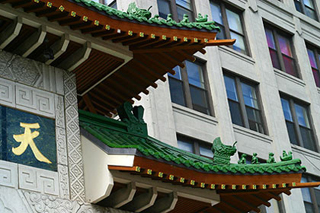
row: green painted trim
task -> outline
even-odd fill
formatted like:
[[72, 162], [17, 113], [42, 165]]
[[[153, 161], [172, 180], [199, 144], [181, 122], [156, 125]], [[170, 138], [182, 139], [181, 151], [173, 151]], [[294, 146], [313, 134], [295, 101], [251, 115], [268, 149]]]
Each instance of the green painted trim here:
[[134, 148], [138, 150], [142, 156], [188, 168], [210, 173], [241, 174], [269, 174], [292, 173], [300, 173], [306, 171], [305, 167], [301, 166], [301, 162], [300, 159], [296, 159], [272, 163], [250, 164], [216, 164], [213, 160], [190, 153], [169, 145], [149, 136], [145, 136], [132, 132], [128, 132], [127, 123], [90, 113], [85, 111], [79, 110], [79, 116], [80, 126], [102, 142], [112, 148]]
[[[109, 16], [112, 16], [119, 19], [124, 19], [127, 21], [134, 21], [146, 24], [151, 24], [158, 25], [163, 27], [180, 28], [184, 28], [196, 30], [216, 31], [216, 32], [220, 31], [220, 27], [216, 26], [214, 22], [208, 22], [207, 19], [199, 19], [195, 22], [190, 22], [182, 21], [179, 23], [171, 19], [169, 13], [167, 20], [159, 18], [158, 14], [153, 17], [146, 15], [140, 11], [144, 12], [148, 10], [136, 8], [139, 12], [130, 12], [133, 10], [130, 8], [128, 8], [128, 12], [125, 12], [109, 7], [106, 5], [89, 0], [72, 0], [74, 2], [87, 7], [92, 8], [105, 13]], [[201, 14], [200, 15], [202, 18]]]

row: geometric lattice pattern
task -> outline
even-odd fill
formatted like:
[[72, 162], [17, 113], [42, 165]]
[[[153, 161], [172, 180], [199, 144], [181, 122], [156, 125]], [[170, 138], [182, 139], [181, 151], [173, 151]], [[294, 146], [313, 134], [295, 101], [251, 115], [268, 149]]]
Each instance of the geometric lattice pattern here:
[[69, 174], [70, 180], [70, 194], [72, 200], [79, 200], [83, 202], [85, 201], [84, 182], [83, 166], [82, 155], [82, 151], [80, 139], [80, 134], [78, 112], [77, 96], [76, 87], [76, 81], [75, 77], [71, 72], [65, 71], [64, 74], [64, 80], [65, 102], [66, 130], [68, 153]]

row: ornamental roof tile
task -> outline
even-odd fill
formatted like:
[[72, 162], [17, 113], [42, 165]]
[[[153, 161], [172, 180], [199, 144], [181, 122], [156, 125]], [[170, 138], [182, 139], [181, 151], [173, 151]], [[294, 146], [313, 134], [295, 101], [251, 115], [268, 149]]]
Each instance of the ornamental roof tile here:
[[265, 174], [300, 173], [305, 171], [305, 167], [301, 166], [301, 162], [300, 159], [296, 159], [272, 163], [250, 164], [219, 164], [213, 163], [213, 160], [190, 153], [169, 145], [149, 136], [133, 132], [128, 131], [128, 124], [124, 122], [101, 116], [81, 110], [79, 111], [80, 117], [80, 126], [89, 133], [108, 146], [112, 148], [133, 148], [139, 150], [138, 155], [144, 157], [150, 158], [154, 160], [165, 162], [190, 169], [211, 173], [240, 174]]
[[[169, 18], [167, 20], [160, 18], [157, 14], [153, 17], [149, 17], [144, 16], [139, 13], [124, 12], [110, 7], [106, 5], [89, 0], [72, 0], [78, 4], [82, 4], [90, 8], [92, 8], [105, 13], [109, 16], [112, 16], [119, 19], [126, 19], [130, 21], [135, 21], [147, 24], [152, 24], [169, 27], [178, 28], [186, 28], [198, 30], [205, 30], [210, 31], [215, 30], [219, 31], [220, 29], [213, 21], [209, 22], [207, 20], [207, 16], [203, 17], [199, 13], [199, 18], [196, 19], [196, 22], [189, 22], [188, 19], [185, 21], [177, 22]], [[133, 4], [136, 10], [141, 11], [148, 12], [147, 10], [143, 9], [136, 8], [135, 4]], [[151, 12], [150, 15], [151, 16]]]

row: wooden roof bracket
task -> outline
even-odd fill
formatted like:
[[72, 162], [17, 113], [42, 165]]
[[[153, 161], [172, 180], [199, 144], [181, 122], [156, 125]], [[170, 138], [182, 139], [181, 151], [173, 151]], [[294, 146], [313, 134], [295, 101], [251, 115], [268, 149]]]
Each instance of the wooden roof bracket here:
[[23, 56], [21, 57], [27, 57], [37, 48], [42, 44], [45, 38], [46, 34], [46, 27], [45, 25], [41, 25], [35, 33], [34, 33], [21, 44], [18, 50], [13, 53], [15, 53], [21, 55]]
[[168, 194], [168, 196], [161, 199], [157, 200], [153, 206], [142, 212], [145, 213], [164, 212], [168, 212], [174, 209], [176, 204], [178, 200], [178, 197], [177, 192], [172, 192]]
[[0, 38], [0, 50], [4, 49], [12, 40], [18, 36], [22, 26], [22, 19], [19, 15], [14, 21], [13, 23], [12, 23], [1, 33]]
[[127, 184], [125, 188], [120, 189], [113, 193], [108, 197], [104, 200], [103, 200], [101, 204], [105, 206], [109, 206], [115, 208], [119, 208], [123, 206], [133, 200], [136, 190], [136, 184], [133, 182], [131, 182]]
[[124, 209], [131, 212], [141, 212], [146, 209], [152, 206], [155, 202], [158, 195], [156, 187], [150, 187], [147, 192], [133, 198], [133, 200], [125, 205], [123, 208]]
[[56, 42], [50, 47], [53, 51], [53, 55], [54, 55], [53, 59], [49, 59], [44, 63], [48, 65], [49, 65], [56, 59], [65, 52], [68, 46], [70, 41], [69, 34], [63, 34], [63, 35], [60, 40]]
[[88, 59], [89, 56], [92, 49], [91, 46], [91, 42], [87, 41], [83, 46], [83, 47], [78, 50], [77, 51], [62, 62], [61, 61], [62, 68], [67, 70], [70, 71], [74, 70], [77, 67], [87, 59]]

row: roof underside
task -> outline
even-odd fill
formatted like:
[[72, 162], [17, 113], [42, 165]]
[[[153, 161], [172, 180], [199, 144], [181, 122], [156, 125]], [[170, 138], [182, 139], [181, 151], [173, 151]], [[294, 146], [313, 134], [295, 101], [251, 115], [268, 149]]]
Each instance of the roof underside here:
[[[235, 41], [227, 40], [215, 40], [216, 31], [214, 25], [202, 26], [198, 25], [170, 24], [165, 21], [152, 21], [135, 17], [102, 5], [88, 1], [73, 2], [65, 0], [42, 1], [36, 0], [0, 0], [0, 3], [5, 4], [1, 10], [10, 11], [10, 15], [0, 16], [0, 32], [2, 36], [0, 40], [0, 49], [54, 66], [74, 72], [77, 80], [79, 108], [98, 114], [111, 116], [124, 101], [133, 102], [133, 98], [140, 99], [139, 93], [149, 94], [148, 87], [157, 88], [156, 80], [167, 81], [163, 75], [169, 72], [174, 75], [173, 68], [178, 65], [183, 66], [183, 60], [194, 60], [193, 54], [198, 51], [205, 53], [204, 46], [230, 44]], [[106, 50], [111, 43], [120, 47], [130, 54], [123, 58], [113, 55]], [[34, 15], [42, 19], [39, 24], [31, 25], [28, 19], [35, 21]], [[55, 26], [49, 22], [54, 22], [60, 25], [58, 32], [50, 29]], [[54, 58], [45, 57], [47, 50], [51, 50]], [[23, 13], [17, 11], [17, 16], [14, 9], [23, 9]], [[84, 37], [78, 35], [79, 30]], [[95, 44], [96, 40], [101, 43]], [[97, 48], [102, 45], [103, 49]]]

